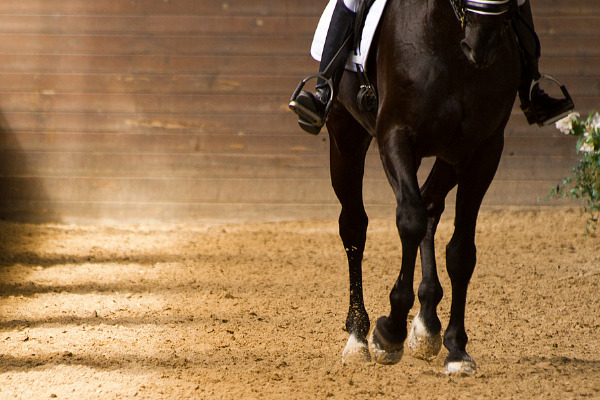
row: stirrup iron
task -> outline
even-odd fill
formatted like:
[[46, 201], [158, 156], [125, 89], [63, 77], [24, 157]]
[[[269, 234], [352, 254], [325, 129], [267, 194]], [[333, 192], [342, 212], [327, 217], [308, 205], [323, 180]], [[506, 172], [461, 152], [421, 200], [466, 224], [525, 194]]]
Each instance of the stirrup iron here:
[[[530, 106], [530, 110], [533, 114], [536, 120], [542, 122], [538, 122], [538, 125], [543, 126], [551, 124], [564, 117], [570, 113], [574, 108], [574, 104], [570, 95], [567, 89], [563, 84], [553, 77], [549, 75], [542, 74], [539, 79], [535, 80], [535, 78], [531, 83], [528, 98]], [[546, 117], [541, 109], [533, 106], [532, 99], [532, 95], [534, 87], [539, 84], [543, 80], [549, 80], [553, 82], [558, 85], [568, 105], [568, 110], [561, 113], [553, 117], [545, 118]]]
[[[333, 101], [335, 96], [332, 79], [327, 77], [321, 73], [316, 73], [318, 74], [311, 75], [302, 80], [292, 95], [289, 102], [290, 109], [299, 115], [299, 124], [304, 128], [304, 126], [311, 125], [318, 128], [317, 135], [319, 130], [325, 123], [327, 116], [333, 105]], [[328, 86], [330, 90], [329, 98], [325, 107], [323, 117], [315, 115], [303, 107], [299, 108], [299, 104], [295, 101], [302, 92], [314, 97], [312, 93], [302, 91], [307, 82], [314, 79], [322, 79]]]

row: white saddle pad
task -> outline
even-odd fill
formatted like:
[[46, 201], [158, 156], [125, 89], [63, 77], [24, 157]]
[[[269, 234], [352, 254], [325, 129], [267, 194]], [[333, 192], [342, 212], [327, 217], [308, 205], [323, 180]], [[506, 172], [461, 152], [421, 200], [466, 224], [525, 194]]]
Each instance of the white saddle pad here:
[[[387, 0], [375, 0], [368, 13], [362, 35], [359, 54], [350, 56], [346, 68], [356, 72], [356, 63], [360, 64], [366, 69], [366, 62], [373, 39], [376, 30], [382, 15]], [[323, 13], [317, 27], [311, 48], [311, 55], [316, 60], [320, 62], [328, 29], [332, 17], [334, 8], [337, 0], [330, 0]]]

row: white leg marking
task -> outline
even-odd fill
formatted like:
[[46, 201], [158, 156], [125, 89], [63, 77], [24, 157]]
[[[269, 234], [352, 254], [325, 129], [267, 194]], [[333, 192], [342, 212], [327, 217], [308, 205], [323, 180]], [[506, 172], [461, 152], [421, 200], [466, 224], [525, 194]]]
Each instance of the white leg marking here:
[[442, 345], [442, 340], [441, 333], [436, 335], [430, 333], [425, 326], [419, 313], [413, 320], [411, 329], [408, 340], [408, 347], [414, 357], [425, 360], [432, 360], [438, 355]]
[[465, 360], [461, 361], [448, 362], [445, 367], [445, 374], [458, 374], [471, 375], [476, 372], [477, 368], [475, 362], [471, 360]]
[[367, 344], [363, 341], [358, 340], [354, 334], [351, 334], [345, 347], [342, 354], [342, 364], [359, 363], [368, 362], [372, 360], [369, 353]]

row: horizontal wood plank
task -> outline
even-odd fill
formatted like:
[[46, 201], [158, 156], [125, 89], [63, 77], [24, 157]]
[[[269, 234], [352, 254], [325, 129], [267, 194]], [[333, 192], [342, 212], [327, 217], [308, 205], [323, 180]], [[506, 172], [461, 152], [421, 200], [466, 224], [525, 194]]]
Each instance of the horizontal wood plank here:
[[[95, 74], [81, 73], [42, 73], [6, 72], [0, 74], [0, 92], [14, 92], [35, 93], [43, 96], [58, 95], [66, 93], [121, 94], [219, 94], [230, 94], [281, 95], [289, 97], [297, 85], [299, 78], [295, 76], [230, 75], [224, 74], [141, 74], [99, 73]], [[581, 85], [586, 88], [585, 82]]]
[[[47, 202], [14, 202], [0, 209], [0, 218], [26, 222], [40, 222], [53, 221], [59, 218], [65, 223], [72, 224], [82, 223], [87, 224], [91, 222], [109, 224], [146, 223], [151, 224], [168, 222], [173, 223], [213, 223], [217, 222], [240, 223], [251, 221], [273, 221], [322, 219], [335, 220], [339, 215], [341, 207], [337, 204], [252, 204], [225, 203], [213, 204], [182, 204], [174, 203], [152, 204], [109, 203]], [[522, 209], [532, 209], [564, 207], [572, 208], [580, 206], [579, 202], [571, 200], [556, 200], [537, 202], [533, 205], [529, 204], [513, 206], [489, 202], [485, 200], [480, 212], [493, 212], [499, 209], [515, 208]], [[365, 208], [370, 218], [380, 218], [393, 220], [396, 208], [394, 204], [366, 204]], [[449, 199], [442, 218], [452, 218], [454, 214], [454, 200]]]
[[273, 75], [301, 77], [305, 76], [315, 69], [315, 62], [308, 54], [301, 56], [237, 56], [221, 55], [177, 56], [168, 57], [153, 55], [130, 55], [117, 57], [109, 55], [31, 54], [0, 54], [0, 73], [6, 72], [10, 73], [28, 71], [32, 73], [60, 73], [66, 71], [76, 74], [83, 73], [140, 74], [167, 74], [182, 75], [196, 74], [229, 75], [236, 74], [269, 76]]
[[[119, 15], [28, 15], [22, 14], [14, 15], [0, 14], [0, 33], [8, 34], [83, 35], [143, 35], [154, 36], [163, 35], [172, 36], [176, 35], [193, 36], [201, 35], [219, 37], [244, 36], [306, 37], [307, 39], [313, 35], [318, 21], [316, 16], [305, 17], [297, 15], [275, 16], [262, 16], [258, 15], [246, 16], [212, 16], [204, 14], [198, 15], [149, 15], [141, 16]], [[288, 29], [291, 25], [295, 29]]]
[[[250, 114], [255, 115], [259, 118], [264, 115], [289, 114], [288, 106], [289, 96], [285, 95], [219, 94], [135, 94], [63, 94], [45, 91], [34, 93], [22, 93], [4, 92], [0, 98], [0, 108], [6, 112], [18, 111], [26, 111], [36, 113], [100, 113], [125, 115], [130, 114], [181, 114], [210, 115], [215, 116], [219, 114], [227, 115]], [[587, 96], [574, 93], [574, 100], [582, 110], [592, 109], [596, 105], [600, 103], [600, 95], [594, 96]]]
[[[48, 56], [81, 56], [98, 57], [121, 56], [151, 56], [155, 58], [170, 56], [201, 56], [206, 57], [227, 56], [231, 57], [246, 56], [261, 56], [280, 57], [284, 56], [309, 57], [311, 37], [255, 36], [166, 36], [142, 35], [85, 35], [63, 34], [58, 35], [40, 34], [6, 34], [0, 34], [0, 53], [18, 55], [42, 54]], [[540, 38], [543, 56], [566, 57], [600, 57], [600, 43], [595, 35], [569, 35], [541, 34]]]
[[[0, 14], [30, 14], [37, 15], [41, 14], [132, 15], [275, 15], [283, 16], [288, 15], [302, 15], [319, 16], [326, 4], [327, 0], [305, 0], [301, 2], [294, 2], [286, 0], [189, 0], [146, 0], [142, 2], [96, 2], [85, 0], [46, 0], [42, 2], [35, 0], [21, 0], [17, 2], [3, 2], [0, 6]], [[537, 2], [533, 5], [534, 15], [561, 15], [565, 16], [576, 15], [600, 15], [600, 7], [597, 2], [588, 0], [546, 0]]]
[[[183, 74], [179, 75], [159, 74], [96, 74], [38, 73], [8, 72], [0, 74], [0, 93], [24, 93], [41, 96], [53, 96], [65, 94], [80, 94], [145, 95], [149, 94], [162, 95], [212, 94], [253, 95], [276, 95], [288, 98], [299, 82], [298, 76], [273, 76], [210, 74]], [[600, 76], [558, 76], [568, 87], [570, 92], [577, 97], [593, 97], [600, 93]]]
[[[243, 135], [266, 134], [276, 136], [305, 135], [298, 126], [292, 112], [259, 116], [253, 115], [210, 115], [180, 114], [176, 115], [168, 114], [130, 114], [122, 115], [91, 113], [38, 113], [22, 111], [20, 112], [0, 112], [0, 130], [5, 131], [7, 141], [15, 140], [11, 132], [17, 135], [23, 132], [47, 133], [50, 139], [55, 132], [68, 133], [93, 133], [118, 132], [123, 135], [136, 134], [161, 134], [166, 133], [188, 135], [206, 134], [221, 135]], [[506, 137], [534, 136], [540, 138], [537, 143], [541, 147], [545, 139], [564, 136], [552, 126], [540, 127], [527, 125], [523, 113], [515, 110], [505, 132]], [[259, 118], [261, 123], [255, 123]], [[195, 145], [195, 138], [191, 143]]]
[[[156, 57], [173, 56], [221, 56], [225, 55], [234, 56], [284, 56], [288, 55], [301, 56], [308, 54], [309, 44], [305, 38], [272, 36], [271, 37], [201, 36], [146, 36], [130, 35], [126, 36], [104, 35], [82, 36], [66, 34], [60, 35], [40, 34], [42, 35], [0, 34], [0, 53], [17, 54], [78, 55], [126, 56], [149, 55]], [[590, 53], [596, 48], [589, 48]]]
[[[269, 192], [270, 202], [281, 204], [289, 203], [298, 204], [333, 204], [337, 202], [329, 181], [325, 179], [276, 179], [250, 180], [246, 179], [174, 178], [144, 178], [44, 177], [43, 181], [38, 177], [0, 177], [0, 187], [6, 195], [3, 201], [34, 202], [48, 201], [59, 202], [87, 202], [92, 203], [103, 202], [107, 203], [114, 202], [147, 204], [176, 203], [185, 204], [192, 203], [230, 203], [259, 204], [264, 202], [264, 191]], [[489, 204], [501, 204], [524, 205], [535, 205], [539, 198], [544, 198], [551, 187], [559, 183], [555, 180], [495, 180], [486, 199]], [[372, 179], [364, 181], [364, 199], [367, 204], [391, 204], [395, 202], [393, 193], [385, 179]]]
[[[328, 156], [329, 146], [329, 137], [325, 134], [316, 139], [297, 130], [292, 134], [266, 134], [262, 132], [249, 132], [245, 134], [230, 134], [153, 132], [149, 130], [145, 132], [122, 134], [111, 132], [84, 133], [74, 132], [20, 132], [0, 135], [0, 151], [9, 152], [72, 152], [103, 153], [126, 152], [130, 154], [148, 153], [183, 154], [187, 153], [226, 154], [258, 154], [262, 155], [311, 154], [321, 153]], [[552, 127], [541, 128], [529, 128], [534, 134], [539, 130], [543, 132], [538, 135], [517, 135], [505, 137], [504, 155], [509, 156], [568, 156], [574, 154], [576, 139], [561, 134]], [[371, 148], [377, 150], [374, 143]]]
[[[191, 154], [171, 153], [126, 153], [30, 152], [3, 152], [0, 167], [0, 176], [9, 177], [19, 177], [36, 176], [42, 178], [60, 177], [147, 178], [165, 179], [172, 178], [209, 178], [282, 179], [329, 179], [328, 158], [327, 154], [236, 154], [200, 153]], [[495, 179], [504, 180], [536, 179], [548, 180], [561, 176], [566, 176], [577, 161], [576, 155], [564, 156], [504, 156]], [[383, 171], [379, 157], [374, 156], [367, 159], [366, 168], [366, 177], [382, 177]], [[431, 167], [433, 159], [425, 159], [419, 177], [424, 178]]]
[[116, 2], [108, 1], [69, 0], [45, 0], [41, 2], [37, 0], [21, 0], [17, 2], [3, 2], [0, 6], [0, 13], [11, 14], [31, 14], [35, 15], [44, 14], [52, 15], [57, 14], [80, 15], [134, 15], [138, 16], [153, 15], [225, 15], [229, 16], [246, 15], [276, 15], [280, 16], [293, 15], [319, 15], [326, 4], [326, 0], [304, 0], [300, 3], [286, 0], [171, 0], [118, 1]]
[[[36, 54], [0, 54], [0, 73], [21, 73], [26, 70], [33, 74], [58, 74], [68, 70], [71, 74], [104, 74], [141, 75], [167, 74], [182, 75], [222, 75], [281, 76], [294, 77], [298, 80], [314, 72], [317, 64], [309, 55], [281, 57], [273, 56], [182, 56], [162, 57], [150, 55], [135, 55], [118, 57], [98, 55], [58, 55]], [[600, 57], [596, 56], [575, 57], [551, 56], [544, 51], [544, 55], [540, 61], [541, 70], [561, 77], [570, 76], [582, 76], [597, 77], [600, 70]]]
[[[312, 39], [319, 18], [317, 14], [310, 16], [291, 15], [279, 16], [234, 16], [230, 15], [214, 16], [204, 14], [200, 15], [148, 15], [142, 16], [120, 15], [65, 15], [61, 14], [45, 15], [34, 15], [20, 14], [14, 15], [0, 14], [0, 33], [28, 35], [34, 34], [57, 35], [123, 35], [174, 36], [178, 35], [191, 36], [240, 37], [257, 36], [304, 37], [307, 41]], [[561, 15], [540, 13], [538, 8], [534, 7], [534, 16], [536, 32], [541, 36], [593, 36], [597, 34], [600, 13], [595, 15], [591, 14]], [[288, 29], [291, 25], [295, 29]]]
[[597, 35], [598, 31], [598, 25], [600, 22], [600, 15], [591, 16], [593, 15], [578, 14], [574, 16], [554, 15], [538, 17], [538, 13], [534, 17], [535, 29], [538, 34], [543, 37], [571, 37], [586, 36], [593, 37]]
[[[296, 118], [289, 112], [256, 114], [252, 113], [242, 115], [238, 114], [184, 113], [179, 114], [157, 113], [131, 113], [119, 114], [96, 112], [45, 112], [21, 110], [1, 112], [0, 123], [7, 130], [18, 132], [22, 131], [103, 132], [109, 131], [128, 132], [190, 132], [195, 133], [234, 134], [263, 133], [284, 135], [302, 133], [296, 123]], [[530, 126], [524, 125], [524, 117], [521, 112], [515, 110], [512, 117], [514, 121], [510, 124], [505, 132], [507, 136], [530, 135], [540, 135], [561, 136], [553, 127], [547, 127], [542, 130], [536, 126]], [[583, 114], [594, 109], [594, 100], [584, 102], [576, 98], [577, 107]]]

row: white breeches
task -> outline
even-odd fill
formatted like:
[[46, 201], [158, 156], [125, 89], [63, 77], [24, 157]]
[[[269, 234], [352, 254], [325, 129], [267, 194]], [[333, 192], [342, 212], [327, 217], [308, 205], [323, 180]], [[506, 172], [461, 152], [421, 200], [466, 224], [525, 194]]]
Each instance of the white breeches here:
[[343, 0], [346, 7], [350, 10], [354, 12], [358, 11], [358, 7], [362, 0]]

